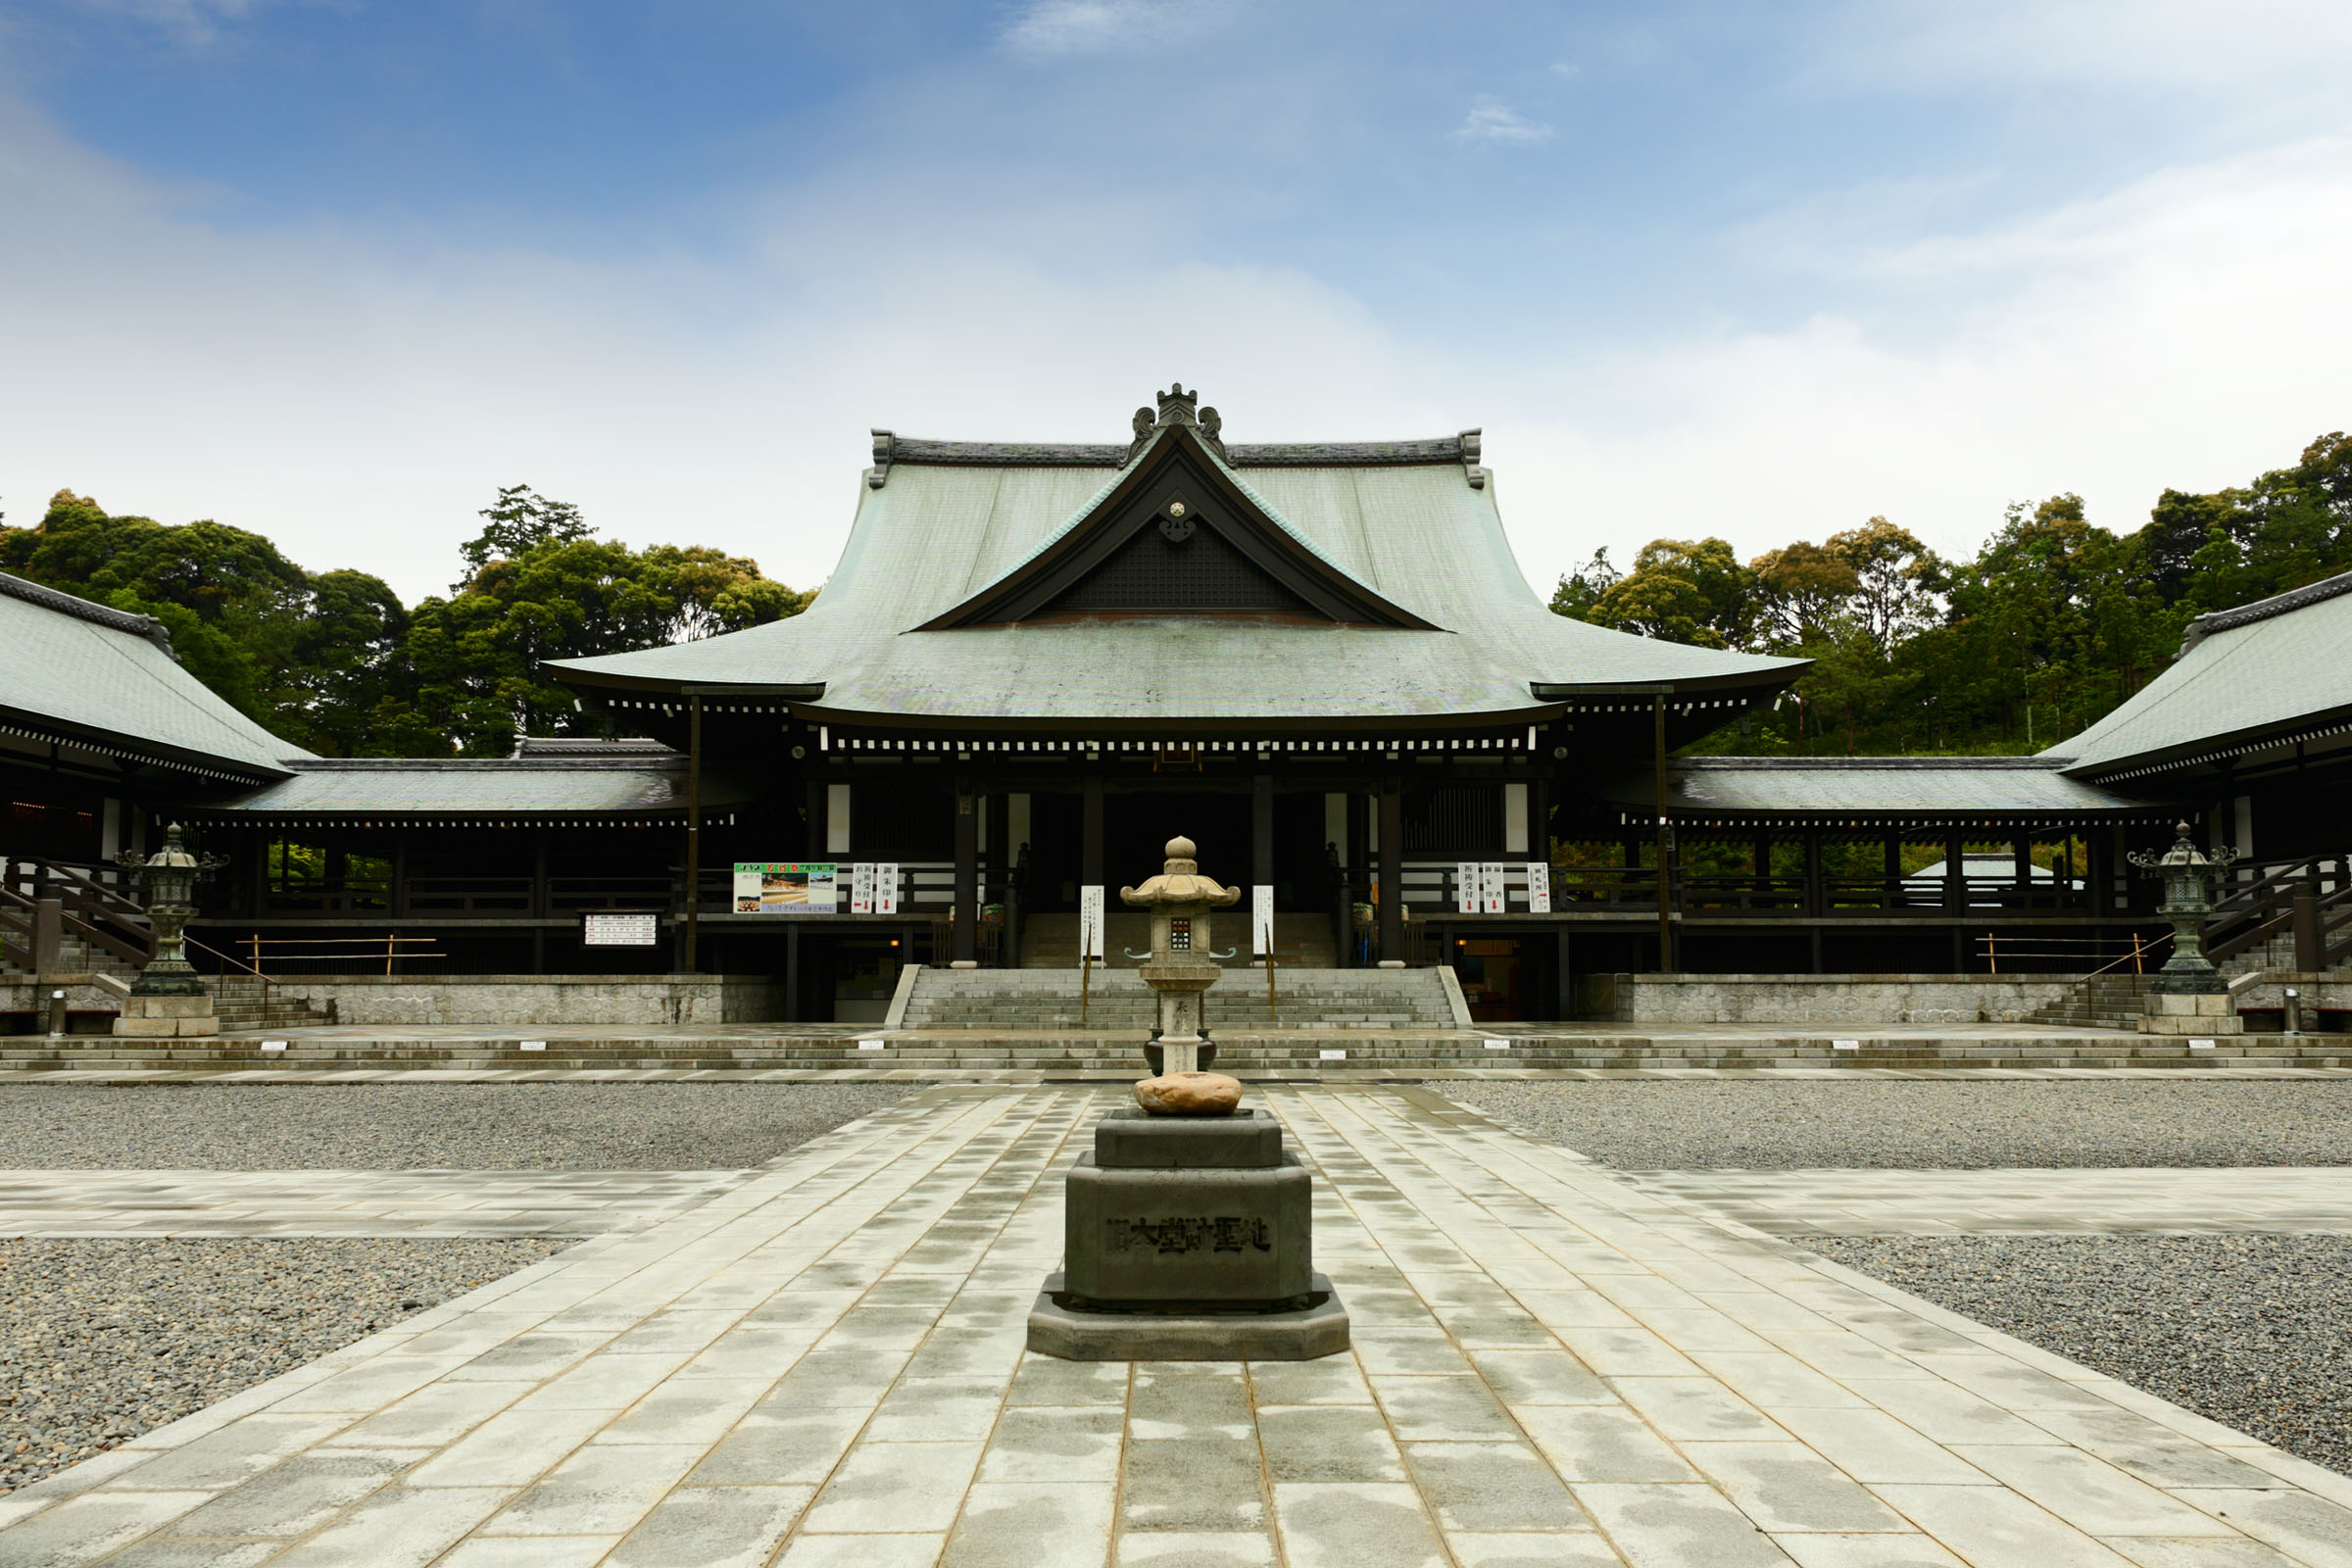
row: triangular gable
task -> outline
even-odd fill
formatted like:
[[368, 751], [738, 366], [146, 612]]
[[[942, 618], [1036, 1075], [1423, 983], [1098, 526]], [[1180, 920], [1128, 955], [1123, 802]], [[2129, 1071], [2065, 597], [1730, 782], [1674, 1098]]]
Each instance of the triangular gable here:
[[1090, 512], [1006, 575], [916, 630], [943, 630], [1075, 614], [1283, 614], [1337, 623], [1432, 630], [1440, 629], [1369, 588], [1306, 547], [1227, 473], [1190, 424], [1164, 426]]

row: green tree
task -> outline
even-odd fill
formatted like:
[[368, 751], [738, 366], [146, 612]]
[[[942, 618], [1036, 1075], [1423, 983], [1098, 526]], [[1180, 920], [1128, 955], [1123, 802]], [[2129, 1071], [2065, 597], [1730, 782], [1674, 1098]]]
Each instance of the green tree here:
[[1750, 635], [1754, 593], [1754, 574], [1740, 564], [1728, 542], [1716, 537], [1693, 541], [1654, 539], [1638, 554], [1629, 571], [1599, 595], [1586, 618], [1597, 624], [1676, 642], [1720, 649], [1745, 647]]
[[589, 536], [576, 508], [531, 495], [519, 521], [496, 514], [520, 508], [517, 487], [503, 492], [483, 533], [461, 550], [470, 569], [450, 598], [428, 597], [413, 613], [405, 647], [416, 683], [416, 711], [455, 750], [473, 756], [507, 756], [519, 734], [605, 733], [610, 726], [579, 711], [571, 692], [545, 674], [546, 662], [620, 652], [737, 630], [799, 612], [814, 597], [761, 577], [756, 563], [704, 546], [655, 546], [643, 551]]
[[1831, 627], [1843, 617], [1860, 582], [1852, 565], [1838, 553], [1802, 540], [1769, 553], [1749, 563], [1754, 581], [1755, 627], [1760, 640], [1769, 647], [1791, 648], [1826, 638]]
[[1559, 579], [1548, 606], [1551, 612], [1569, 618], [1590, 621], [1600, 599], [1621, 580], [1623, 574], [1611, 564], [1606, 546], [1595, 550], [1589, 562]]

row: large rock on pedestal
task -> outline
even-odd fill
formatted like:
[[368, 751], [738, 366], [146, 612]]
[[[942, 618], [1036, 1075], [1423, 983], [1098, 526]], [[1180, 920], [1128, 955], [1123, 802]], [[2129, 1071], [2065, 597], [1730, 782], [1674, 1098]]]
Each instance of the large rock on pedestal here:
[[1247, 1110], [1221, 1116], [1157, 1116], [1122, 1107], [1098, 1123], [1095, 1149], [1071, 1169], [1065, 1191], [1065, 1268], [1049, 1276], [1028, 1321], [1028, 1348], [1070, 1359], [1232, 1360], [1308, 1359], [1348, 1348], [1348, 1318], [1327, 1278], [1312, 1271], [1310, 1173], [1283, 1148], [1279, 1124]]
[[1238, 1106], [1243, 1087], [1238, 1080], [1225, 1075], [1200, 1071], [1153, 1076], [1138, 1082], [1133, 1091], [1139, 1106], [1147, 1113], [1177, 1116], [1224, 1116], [1232, 1114]]

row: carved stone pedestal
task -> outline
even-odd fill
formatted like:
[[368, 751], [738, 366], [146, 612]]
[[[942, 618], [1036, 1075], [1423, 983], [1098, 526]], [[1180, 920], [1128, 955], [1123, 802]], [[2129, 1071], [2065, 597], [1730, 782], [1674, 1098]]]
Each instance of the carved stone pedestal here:
[[1028, 1348], [1070, 1359], [1236, 1360], [1308, 1359], [1348, 1348], [1348, 1318], [1327, 1278], [1312, 1271], [1309, 1172], [1283, 1149], [1279, 1124], [1247, 1110], [1216, 1117], [1161, 1117], [1122, 1108], [1098, 1124], [1095, 1152], [1081, 1157], [1066, 1181], [1064, 1268], [1049, 1277], [1028, 1320]]

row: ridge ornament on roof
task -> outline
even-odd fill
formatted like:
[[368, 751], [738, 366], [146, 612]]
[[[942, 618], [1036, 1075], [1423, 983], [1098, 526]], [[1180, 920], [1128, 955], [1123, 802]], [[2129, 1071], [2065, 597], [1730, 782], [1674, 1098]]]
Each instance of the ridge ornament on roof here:
[[1135, 444], [1124, 474], [1103, 492], [1087, 513], [993, 583], [911, 630], [938, 631], [1088, 615], [1263, 615], [1335, 624], [1423, 630], [1444, 629], [1390, 600], [1318, 553], [1237, 480], [1226, 464], [1219, 416], [1179, 384], [1134, 415]]

